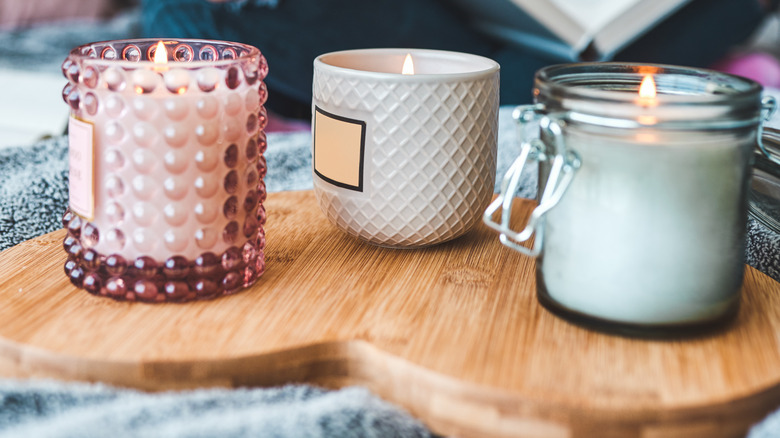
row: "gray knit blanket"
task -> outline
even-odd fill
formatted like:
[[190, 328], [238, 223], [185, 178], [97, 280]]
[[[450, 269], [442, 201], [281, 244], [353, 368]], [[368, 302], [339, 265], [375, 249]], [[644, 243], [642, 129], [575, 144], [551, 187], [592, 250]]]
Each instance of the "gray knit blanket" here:
[[421, 423], [396, 407], [378, 398], [365, 389], [354, 387], [331, 391], [304, 385], [293, 385], [276, 388], [256, 389], [217, 389], [150, 394], [129, 390], [122, 390], [98, 384], [69, 384], [47, 381], [22, 382], [0, 380], [0, 438], [32, 437], [113, 438], [214, 437], [335, 438], [368, 437], [383, 438], [430, 437], [430, 433]]

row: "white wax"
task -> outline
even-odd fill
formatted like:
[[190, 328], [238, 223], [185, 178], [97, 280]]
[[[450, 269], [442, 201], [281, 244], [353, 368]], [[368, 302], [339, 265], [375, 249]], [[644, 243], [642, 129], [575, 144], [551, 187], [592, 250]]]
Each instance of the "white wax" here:
[[639, 324], [669, 324], [700, 321], [716, 318], [737, 300], [743, 272], [746, 170], [755, 136], [751, 133], [692, 132], [688, 133], [655, 131], [628, 136], [619, 130], [590, 133], [568, 126], [567, 145], [581, 156], [582, 165], [561, 201], [546, 217], [543, 233], [544, 247], [538, 265], [543, 283], [550, 297], [567, 309], [612, 321]]

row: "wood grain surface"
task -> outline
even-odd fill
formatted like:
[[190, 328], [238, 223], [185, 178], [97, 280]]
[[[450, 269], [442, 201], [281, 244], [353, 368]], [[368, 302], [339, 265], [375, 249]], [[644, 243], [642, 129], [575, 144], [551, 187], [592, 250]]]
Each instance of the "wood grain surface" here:
[[[418, 250], [393, 250], [368, 245], [343, 234], [327, 222], [310, 191], [268, 195], [267, 272], [250, 290], [216, 300], [184, 304], [123, 303], [92, 296], [70, 285], [63, 272], [62, 229], [0, 252], [0, 375], [98, 381], [150, 390], [221, 386], [265, 386], [304, 381], [329, 387], [362, 385], [413, 413], [437, 433], [466, 437], [738, 437], [780, 403], [780, 285], [752, 268], [747, 268], [739, 316], [725, 330], [705, 336], [662, 341], [625, 338], [584, 330], [550, 314], [535, 301], [534, 261], [501, 246], [495, 234], [481, 224], [464, 237], [442, 245]], [[529, 201], [516, 203], [518, 220], [524, 220], [533, 205]]]

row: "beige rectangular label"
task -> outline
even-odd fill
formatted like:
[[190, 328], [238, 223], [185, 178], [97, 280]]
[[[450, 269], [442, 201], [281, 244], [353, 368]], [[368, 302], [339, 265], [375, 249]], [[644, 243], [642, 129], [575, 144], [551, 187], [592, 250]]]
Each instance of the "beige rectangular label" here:
[[93, 219], [94, 211], [94, 124], [70, 116], [68, 128], [69, 140], [69, 206], [73, 212], [89, 220]]
[[324, 180], [339, 187], [363, 192], [363, 172], [365, 148], [366, 125], [364, 121], [348, 118], [329, 113], [315, 107], [313, 145], [314, 173]]

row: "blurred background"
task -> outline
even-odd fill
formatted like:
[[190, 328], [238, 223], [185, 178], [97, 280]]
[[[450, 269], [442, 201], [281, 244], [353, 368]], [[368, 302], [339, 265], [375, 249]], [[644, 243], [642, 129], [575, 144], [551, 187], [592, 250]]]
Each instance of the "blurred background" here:
[[[95, 41], [146, 36], [152, 33], [165, 33], [165, 24], [143, 23], [149, 5], [178, 4], [192, 10], [207, 3], [215, 13], [221, 13], [220, 7], [225, 7], [225, 20], [229, 20], [243, 8], [266, 8], [269, 22], [255, 24], [273, 29], [271, 20], [292, 20], [285, 10], [275, 11], [277, 3], [306, 4], [304, 0], [249, 0], [228, 2], [213, 0], [151, 1], [118, 0], [1, 0], [0, 5], [0, 92], [0, 147], [28, 145], [43, 137], [63, 135], [69, 110], [60, 97], [65, 82], [59, 66], [73, 47]], [[723, 55], [708, 67], [749, 77], [771, 88], [780, 88], [780, 16], [777, 11], [777, 2], [768, 0], [743, 0], [761, 4], [767, 14], [749, 32], [749, 38], [734, 38], [739, 41], [722, 50]], [[286, 69], [278, 67], [285, 61], [284, 42], [270, 40], [274, 46], [266, 55], [271, 66], [269, 78], [271, 121], [267, 131], [291, 131], [308, 129], [308, 105], [304, 96], [311, 90], [289, 90], [281, 73]], [[294, 55], [308, 40], [316, 45], [317, 35], [308, 35], [303, 31], [300, 41], [290, 41], [289, 51]], [[439, 9], [428, 7], [428, 13], [439, 13], [451, 9], [446, 0], [431, 0]], [[217, 27], [218, 35], [241, 37], [232, 26]], [[172, 33], [191, 33], [171, 36], [199, 36], [197, 27], [175, 29]], [[527, 77], [518, 76], [516, 88], [530, 90], [531, 85]], [[297, 97], [297, 109], [290, 111], [283, 104], [290, 96]], [[503, 69], [502, 74], [502, 90], [514, 84]], [[733, 30], [726, 18], [718, 31], [727, 33]], [[240, 41], [256, 45], [265, 53], [264, 41]], [[354, 38], [356, 47], [366, 44], [365, 40]], [[298, 82], [298, 88], [305, 88], [306, 76]], [[509, 101], [502, 95], [502, 104], [520, 103]], [[309, 58], [296, 62], [312, 63]], [[193, 19], [182, 16], [179, 22]], [[302, 29], [306, 29], [307, 23], [301, 22]], [[176, 23], [176, 15], [168, 20]], [[201, 35], [211, 39], [215, 35]], [[447, 20], [458, 19], [447, 16]], [[332, 32], [342, 32], [336, 28]]]

